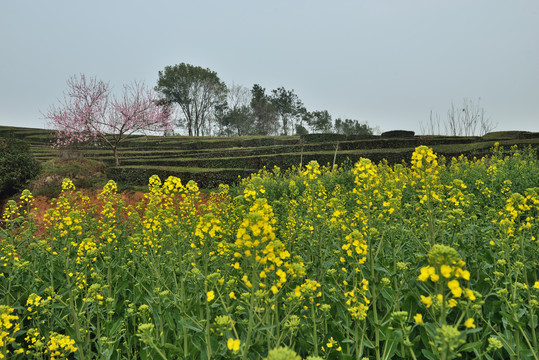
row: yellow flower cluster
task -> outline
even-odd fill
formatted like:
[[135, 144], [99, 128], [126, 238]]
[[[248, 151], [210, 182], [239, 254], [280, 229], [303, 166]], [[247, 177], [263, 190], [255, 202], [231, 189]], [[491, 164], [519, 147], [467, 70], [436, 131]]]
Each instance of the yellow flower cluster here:
[[[219, 219], [215, 215], [211, 214], [206, 214], [200, 217], [200, 219], [196, 227], [195, 236], [199, 238], [200, 246], [204, 245], [203, 239], [207, 236], [211, 238], [217, 238], [218, 234], [222, 229], [220, 225], [221, 223]], [[196, 244], [192, 242], [191, 245], [193, 248], [197, 246]]]
[[411, 185], [419, 184], [418, 194], [421, 204], [433, 200], [438, 202], [442, 200], [440, 196], [442, 192], [442, 187], [439, 175], [441, 169], [438, 164], [437, 156], [432, 149], [425, 146], [418, 146], [412, 155], [411, 164], [411, 180], [412, 178]]
[[[346, 243], [342, 245], [342, 248], [348, 257], [352, 258], [353, 262], [356, 266], [365, 263], [366, 259], [367, 251], [367, 246], [366, 242], [362, 233], [357, 230], [355, 230], [345, 237]], [[341, 258], [341, 262], [345, 262], [345, 260]]]
[[436, 175], [438, 172], [438, 165], [437, 156], [432, 149], [426, 146], [418, 146], [412, 155], [411, 163], [412, 169], [416, 171], [421, 169], [423, 171], [427, 174], [432, 175]]
[[255, 176], [247, 183], [244, 189], [243, 194], [244, 199], [249, 202], [252, 202], [259, 197], [261, 197], [265, 192], [261, 177]]
[[68, 355], [77, 351], [78, 350], [75, 345], [75, 341], [67, 335], [63, 335], [53, 332], [49, 335], [50, 338], [47, 344], [48, 351], [51, 360], [60, 359], [67, 359]]
[[75, 352], [78, 350], [75, 344], [75, 340], [71, 338], [67, 335], [63, 335], [52, 331], [48, 336], [48, 342], [46, 337], [40, 334], [38, 329], [34, 328], [30, 328], [27, 332], [25, 339], [28, 345], [27, 355], [33, 355], [37, 358], [43, 358], [44, 355], [52, 360], [63, 359], [67, 359], [70, 354]]
[[[173, 349], [172, 344], [185, 354], [201, 350], [192, 346], [204, 343], [207, 357], [238, 357], [285, 343], [298, 347], [304, 354], [314, 348], [330, 359], [337, 350], [349, 357], [373, 356], [378, 349], [388, 348], [392, 336], [379, 324], [388, 324], [388, 314], [399, 321], [402, 337], [405, 351], [419, 351], [429, 347], [436, 359], [444, 351], [457, 351], [468, 334], [477, 331], [480, 338], [486, 339], [490, 330], [483, 321], [496, 330], [497, 320], [489, 313], [486, 321], [476, 315], [482, 307], [481, 294], [470, 289], [478, 280], [482, 291], [492, 284], [492, 294], [523, 314], [521, 323], [529, 322], [528, 310], [537, 308], [538, 281], [532, 269], [537, 262], [537, 215], [539, 207], [538, 189], [516, 190], [524, 187], [514, 178], [502, 179], [507, 170], [503, 160], [469, 160], [463, 157], [453, 160], [450, 167], [430, 149], [420, 145], [412, 155], [412, 166], [380, 164], [361, 158], [350, 171], [318, 165], [315, 161], [286, 173], [262, 171], [243, 181], [239, 188], [220, 187], [218, 193], [202, 197], [195, 181], [184, 184], [178, 177], [168, 177], [163, 183], [158, 176], [151, 176], [145, 198], [135, 209], [124, 207], [115, 182], [109, 181], [99, 196], [103, 206], [90, 207], [68, 178], [64, 181], [61, 194], [46, 217], [46, 231], [42, 238], [25, 237], [25, 245], [11, 244], [12, 234], [0, 228], [0, 285], [6, 289], [17, 277], [37, 280], [39, 290], [49, 278], [58, 293], [52, 302], [47, 292], [29, 293], [35, 288], [16, 284], [12, 297], [30, 330], [14, 333], [17, 312], [2, 315], [12, 326], [0, 334], [3, 346], [26, 336], [26, 356], [40, 358], [76, 358], [74, 341], [53, 331], [63, 333], [66, 320], [81, 327], [73, 331], [82, 349], [93, 349], [92, 341], [100, 341], [97, 346], [117, 346], [135, 358], [145, 351], [149, 357]], [[3, 219], [10, 222], [25, 212], [13, 201]], [[492, 259], [482, 254], [486, 247], [497, 263], [492, 275], [481, 268]], [[122, 334], [104, 333], [112, 322], [120, 326]], [[411, 311], [408, 299], [416, 298], [423, 312]], [[10, 357], [18, 348], [13, 343], [1, 356]], [[187, 325], [178, 332], [168, 320]], [[33, 198], [28, 191], [20, 201], [30, 204]], [[474, 171], [495, 175], [478, 180]], [[497, 250], [488, 246], [489, 241], [501, 245]], [[405, 323], [427, 326], [419, 330]], [[511, 282], [513, 291], [500, 288]], [[306, 341], [295, 341], [298, 336], [307, 337]], [[28, 264], [19, 269], [17, 263]]]
[[366, 295], [368, 288], [369, 282], [364, 278], [361, 282], [361, 286], [353, 289], [353, 290], [343, 293], [346, 299], [346, 304], [351, 315], [353, 319], [359, 320], [363, 320], [366, 318], [369, 307], [370, 301]]
[[[6, 223], [15, 221], [18, 217], [27, 217], [31, 215], [36, 209], [32, 208], [34, 200], [33, 196], [28, 189], [23, 190], [19, 199], [20, 200], [19, 204], [14, 200], [8, 200], [6, 207], [2, 215], [1, 222]], [[18, 226], [25, 226], [22, 224], [18, 224]]]
[[[257, 277], [261, 280], [259, 284], [262, 287], [268, 286], [267, 282], [270, 274], [274, 274], [270, 289], [275, 295], [287, 280], [286, 272], [281, 269], [281, 267], [290, 265], [285, 261], [290, 257], [290, 254], [281, 241], [276, 238], [274, 230], [275, 219], [272, 207], [268, 204], [266, 199], [262, 198], [256, 200], [249, 210], [249, 212], [243, 219], [238, 229], [236, 236], [234, 257], [235, 259], [234, 268], [238, 269], [242, 268], [239, 263], [240, 258], [246, 259], [246, 266], [249, 267], [261, 266], [261, 270]], [[243, 280], [247, 287], [251, 287], [253, 279], [249, 279], [248, 275], [244, 275]], [[253, 259], [254, 263], [249, 260]]]
[[[464, 308], [476, 300], [476, 293], [470, 289], [462, 286], [461, 281], [466, 281], [470, 280], [470, 275], [469, 271], [464, 269], [465, 263], [460, 257], [457, 251], [451, 247], [443, 245], [435, 244], [428, 253], [428, 259], [429, 265], [421, 268], [420, 273], [417, 279], [422, 282], [430, 281], [434, 283], [433, 293], [428, 296], [420, 295], [420, 302], [424, 304], [427, 309], [432, 308], [441, 319], [441, 323], [445, 325], [445, 320], [450, 309], [455, 308], [459, 303], [459, 301], [464, 301]], [[474, 318], [470, 317], [464, 323], [465, 328], [471, 328], [475, 327]], [[414, 318], [415, 322], [420, 325], [424, 325], [424, 319], [422, 314], [417, 314]]]
[[6, 305], [0, 305], [0, 359], [6, 358], [9, 352], [7, 346], [15, 341], [14, 334], [20, 330], [19, 324], [15, 322], [20, 317], [13, 315], [14, 309]]
[[[418, 280], [424, 282], [429, 281], [436, 282], [442, 279], [447, 285], [454, 298], [460, 298], [464, 292], [467, 298], [472, 301], [476, 299], [473, 293], [470, 289], [462, 289], [458, 279], [469, 280], [470, 276], [469, 271], [463, 269], [465, 262], [461, 260], [456, 250], [448, 246], [436, 244], [430, 249], [428, 256], [429, 265], [421, 268]], [[427, 302], [422, 301], [430, 306], [431, 301], [427, 299]]]
[[[62, 238], [66, 239], [70, 234], [70, 240], [73, 246], [78, 246], [77, 238], [82, 235], [82, 228], [86, 215], [86, 210], [84, 206], [88, 206], [89, 197], [81, 197], [81, 193], [73, 193], [76, 189], [74, 183], [69, 179], [64, 179], [62, 185], [62, 192], [58, 198], [51, 204], [55, 206], [48, 210], [44, 216], [44, 221], [46, 228], [50, 233], [53, 241], [60, 241], [60, 246], [64, 244]], [[75, 209], [71, 204], [79, 203]]]
[[107, 244], [112, 244], [116, 249], [116, 243], [120, 235], [120, 232], [118, 228], [118, 221], [117, 217], [118, 208], [122, 208], [124, 204], [120, 202], [120, 198], [117, 193], [117, 185], [113, 180], [109, 180], [105, 186], [104, 186], [102, 191], [97, 197], [103, 201], [103, 207], [100, 213], [99, 224], [101, 231], [99, 238], [103, 242]]
[[295, 287], [294, 293], [295, 297], [301, 300], [307, 297], [312, 303], [315, 297], [321, 297], [322, 295], [320, 290], [321, 286], [316, 280], [306, 279], [304, 283]]
[[302, 176], [310, 180], [313, 180], [318, 178], [322, 173], [320, 170], [320, 165], [315, 161], [310, 161], [305, 167], [305, 169], [301, 172], [301, 176]]
[[[27, 311], [31, 314], [36, 314], [37, 312], [37, 308], [43, 305], [43, 298], [37, 294], [33, 293], [28, 296], [27, 302], [26, 300]], [[29, 316], [28, 319], [31, 319], [31, 316]]]

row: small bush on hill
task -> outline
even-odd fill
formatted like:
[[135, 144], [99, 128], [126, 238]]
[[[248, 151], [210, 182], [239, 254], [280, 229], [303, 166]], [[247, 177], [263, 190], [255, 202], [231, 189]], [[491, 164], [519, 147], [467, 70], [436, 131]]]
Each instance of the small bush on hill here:
[[105, 166], [103, 162], [84, 158], [76, 159], [55, 159], [47, 161], [43, 165], [43, 170], [39, 178], [33, 181], [31, 188], [32, 192], [37, 195], [45, 195], [54, 197], [58, 195], [62, 182], [64, 178], [70, 178], [78, 188], [85, 188], [89, 189], [102, 187], [106, 183], [107, 179], [105, 173]]
[[402, 130], [393, 130], [391, 131], [383, 132], [381, 135], [382, 138], [399, 138], [414, 137], [415, 133], [414, 131]]
[[18, 191], [22, 190], [26, 185], [28, 181], [35, 177], [39, 172], [39, 168], [38, 164], [30, 151], [29, 146], [25, 141], [13, 138], [0, 138], [0, 197], [6, 197], [12, 195]]

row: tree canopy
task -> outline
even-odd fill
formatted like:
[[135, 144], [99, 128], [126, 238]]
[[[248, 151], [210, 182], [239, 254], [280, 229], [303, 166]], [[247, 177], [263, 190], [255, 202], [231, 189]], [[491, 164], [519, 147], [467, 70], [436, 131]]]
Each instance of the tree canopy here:
[[183, 120], [190, 136], [196, 135], [197, 136], [210, 134], [213, 120], [218, 109], [226, 104], [227, 87], [219, 78], [216, 72], [201, 67], [183, 63], [172, 66], [166, 66], [164, 71], [159, 71], [157, 85], [154, 89], [170, 102], [176, 104], [181, 108], [183, 115]]
[[181, 120], [176, 124], [185, 128], [189, 136], [217, 135], [232, 136], [257, 135], [283, 135], [316, 133], [372, 134], [373, 130], [365, 122], [361, 123], [357, 120], [347, 119], [343, 120], [337, 119], [334, 124], [332, 118], [327, 110], [308, 111], [295, 91], [281, 87], [268, 91], [259, 84], [254, 84], [251, 89], [233, 84], [227, 87], [213, 70], [188, 64], [181, 63], [173, 66], [166, 66], [163, 71], [159, 71], [157, 85], [155, 89], [161, 96], [160, 102], [167, 105], [169, 110], [173, 111], [172, 106], [177, 105], [181, 110]]
[[71, 77], [67, 82], [67, 90], [59, 106], [52, 106], [45, 116], [52, 128], [57, 130], [56, 146], [61, 147], [80, 142], [95, 141], [102, 141], [112, 148], [114, 155], [116, 166], [119, 166], [117, 147], [120, 142], [134, 133], [147, 132], [167, 132], [171, 129], [170, 112], [167, 106], [161, 106], [152, 92], [145, 87], [143, 83], [136, 82], [124, 86], [123, 92], [120, 97], [111, 96], [109, 84], [95, 78], [88, 78], [84, 75]]

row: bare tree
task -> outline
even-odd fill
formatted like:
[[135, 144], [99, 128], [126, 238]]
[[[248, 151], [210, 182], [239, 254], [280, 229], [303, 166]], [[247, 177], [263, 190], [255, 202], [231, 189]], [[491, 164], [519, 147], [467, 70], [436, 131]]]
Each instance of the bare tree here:
[[442, 124], [439, 115], [431, 110], [429, 121], [425, 126], [421, 123], [420, 125], [422, 133], [429, 135], [471, 136], [481, 136], [491, 131], [498, 125], [485, 115], [485, 110], [480, 105], [480, 98], [476, 101], [466, 98], [464, 98], [461, 106], [456, 107], [452, 101], [447, 113], [447, 118]]
[[430, 110], [429, 120], [428, 123], [424, 124], [420, 121], [420, 130], [422, 134], [427, 135], [440, 135], [443, 133], [440, 129], [440, 118], [439, 114], [433, 112], [433, 110]]

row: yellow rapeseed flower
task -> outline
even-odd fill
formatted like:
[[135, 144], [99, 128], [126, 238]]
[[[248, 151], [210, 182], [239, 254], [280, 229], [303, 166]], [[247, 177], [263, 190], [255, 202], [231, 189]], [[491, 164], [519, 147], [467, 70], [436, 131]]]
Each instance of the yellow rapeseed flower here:
[[476, 296], [474, 294], [472, 290], [468, 289], [466, 289], [465, 292], [466, 297], [470, 300], [472, 301], [476, 300]]
[[474, 328], [476, 327], [474, 323], [474, 319], [472, 318], [468, 318], [464, 323], [464, 324], [466, 327], [467, 328]]
[[240, 347], [241, 341], [238, 339], [229, 338], [227, 342], [227, 348], [230, 350], [234, 351], [238, 351]]
[[444, 296], [442, 294], [438, 294], [437, 293], [436, 298], [439, 303], [443, 303], [444, 299]]
[[457, 268], [457, 269], [455, 273], [456, 276], [459, 277], [463, 278], [465, 280], [469, 280], [470, 278], [470, 274], [468, 270], [462, 270], [461, 268]]
[[213, 290], [208, 292], [207, 293], [207, 301], [210, 302], [215, 298], [214, 292]]
[[426, 267], [422, 267], [420, 271], [420, 275], [418, 276], [418, 280], [424, 282], [428, 280], [429, 276], [428, 269], [429, 268], [427, 265]]
[[451, 276], [452, 268], [451, 266], [443, 264], [442, 266], [441, 264], [440, 270], [441, 274], [446, 278], [449, 278]]
[[419, 325], [424, 325], [424, 323], [423, 319], [422, 314], [417, 313], [414, 317], [414, 321]]
[[332, 338], [334, 337], [331, 337], [326, 345], [328, 348], [332, 348], [335, 345], [337, 345], [337, 342]]
[[420, 296], [421, 298], [421, 302], [426, 305], [427, 309], [428, 308], [433, 304], [433, 302], [430, 296], [428, 297], [426, 297], [422, 295]]
[[452, 293], [454, 297], [460, 297], [462, 294], [462, 288], [461, 288], [459, 283], [458, 280], [452, 280], [448, 282], [448, 286]]

